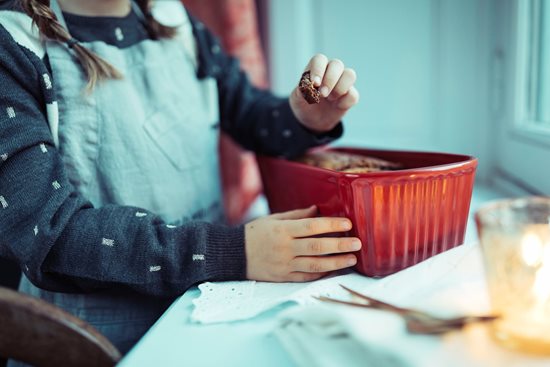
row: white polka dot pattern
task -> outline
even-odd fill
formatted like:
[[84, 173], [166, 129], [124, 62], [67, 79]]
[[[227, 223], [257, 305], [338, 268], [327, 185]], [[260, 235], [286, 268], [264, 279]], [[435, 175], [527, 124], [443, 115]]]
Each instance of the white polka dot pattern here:
[[7, 107], [6, 110], [7, 114], [9, 118], [15, 118], [16, 116], [16, 114], [14, 108], [10, 106], [11, 107]]
[[40, 148], [43, 153], [47, 153], [48, 151], [44, 143], [41, 143], [40, 146]]
[[120, 27], [116, 27], [118, 28], [115, 28], [115, 36], [117, 40], [117, 41], [121, 42], [120, 41], [124, 40], [124, 35]]
[[0, 204], [4, 209], [8, 207], [8, 204], [5, 198], [3, 197], [5, 196], [0, 196]]
[[282, 133], [283, 137], [288, 138], [292, 136], [292, 131], [288, 129], [286, 129], [282, 131]]
[[2, 153], [4, 154], [0, 155], [0, 157], [2, 161], [6, 161], [8, 157], [8, 154], [6, 153]]
[[45, 86], [48, 90], [52, 88], [52, 85], [51, 80], [48, 74], [46, 73], [44, 73], [43, 76], [44, 84]]
[[113, 247], [114, 245], [114, 241], [113, 239], [103, 238], [102, 237], [102, 241], [101, 244], [106, 246]]
[[159, 265], [153, 265], [155, 266], [150, 266], [149, 269], [150, 272], [156, 272], [161, 270], [163, 268]]

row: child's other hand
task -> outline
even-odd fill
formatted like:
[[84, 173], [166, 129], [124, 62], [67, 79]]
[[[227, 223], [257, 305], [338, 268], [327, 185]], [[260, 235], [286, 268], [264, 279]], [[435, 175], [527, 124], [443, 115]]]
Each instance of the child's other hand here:
[[245, 225], [245, 247], [247, 262], [247, 279], [277, 282], [295, 282], [310, 281], [320, 278], [330, 272], [355, 265], [357, 260], [350, 252], [359, 250], [361, 246], [360, 240], [352, 237], [335, 238], [331, 237], [322, 238], [310, 236], [328, 233], [343, 232], [349, 231], [352, 225], [349, 219], [326, 217], [316, 218], [317, 208], [313, 207], [275, 214], [257, 219]]
[[329, 61], [325, 55], [321, 54], [317, 54], [310, 61], [305, 69], [310, 71], [310, 76], [315, 87], [320, 87], [321, 99], [319, 104], [308, 104], [297, 87], [293, 91], [290, 97], [290, 105], [293, 112], [297, 119], [306, 127], [317, 132], [326, 132], [334, 128], [348, 110], [359, 101], [359, 94], [354, 85], [356, 78], [355, 70], [345, 67], [342, 61], [335, 59]]

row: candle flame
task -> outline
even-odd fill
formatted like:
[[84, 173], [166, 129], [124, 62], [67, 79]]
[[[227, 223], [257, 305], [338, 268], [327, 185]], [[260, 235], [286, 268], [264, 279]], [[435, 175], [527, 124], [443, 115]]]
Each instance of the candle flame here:
[[[541, 240], [538, 236], [533, 233], [528, 233], [523, 237], [521, 247], [522, 257], [525, 263], [529, 266], [537, 266], [543, 259], [543, 255], [544, 249]], [[550, 265], [550, 261], [548, 264]]]
[[543, 303], [550, 299], [550, 241], [543, 242], [543, 238], [537, 232], [533, 231], [534, 232], [527, 232], [523, 237], [521, 241], [521, 255], [524, 262], [527, 266], [535, 268], [536, 271], [532, 291], [539, 303]]
[[542, 302], [547, 301], [550, 297], [550, 267], [547, 263], [541, 267], [541, 268], [537, 270], [535, 280], [533, 287], [533, 292], [538, 300]]
[[550, 297], [550, 242], [548, 242], [542, 247], [541, 251], [542, 253], [540, 258], [541, 262], [541, 267], [537, 270], [533, 287], [533, 292], [539, 301], [540, 302], [546, 302]]

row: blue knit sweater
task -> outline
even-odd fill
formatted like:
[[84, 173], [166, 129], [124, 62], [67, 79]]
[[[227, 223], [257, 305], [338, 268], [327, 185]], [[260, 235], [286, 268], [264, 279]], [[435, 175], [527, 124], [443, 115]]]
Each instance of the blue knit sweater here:
[[[47, 54], [41, 54], [42, 41], [30, 26], [30, 18], [14, 9], [11, 1], [0, 7], [0, 256], [16, 261], [29, 279], [36, 285], [49, 290], [67, 292], [88, 292], [100, 289], [128, 289], [144, 294], [167, 297], [181, 294], [193, 284], [208, 280], [244, 279], [245, 275], [244, 229], [194, 221], [178, 226], [169, 225], [145, 209], [113, 204], [95, 208], [72, 187], [50, 130], [51, 106], [55, 104], [55, 81], [48, 70]], [[309, 147], [328, 143], [342, 134], [341, 124], [328, 134], [316, 135], [301, 126], [292, 114], [287, 99], [281, 99], [251, 86], [236, 60], [219, 51], [217, 40], [199, 22], [192, 20], [193, 32], [198, 44], [198, 78], [210, 76], [217, 80], [220, 109], [220, 127], [245, 148], [259, 153], [289, 157], [296, 156]], [[98, 40], [113, 44], [112, 35], [104, 35], [92, 18], [80, 27], [67, 16], [70, 33], [82, 41]], [[127, 47], [148, 37], [136, 22], [134, 37], [126, 35], [126, 43], [116, 46]], [[18, 31], [26, 31], [27, 43], [19, 41], [21, 35]], [[136, 216], [138, 211], [149, 215]]]

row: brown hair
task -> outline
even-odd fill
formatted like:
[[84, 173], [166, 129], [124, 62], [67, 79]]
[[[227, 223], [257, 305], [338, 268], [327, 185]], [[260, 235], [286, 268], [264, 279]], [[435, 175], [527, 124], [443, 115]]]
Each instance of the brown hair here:
[[[91, 91], [95, 86], [97, 82], [107, 79], [118, 79], [122, 78], [122, 74], [106, 61], [74, 40], [68, 31], [61, 24], [50, 7], [50, 0], [20, 0], [24, 10], [32, 19], [38, 28], [41, 36], [49, 40], [65, 43], [74, 50], [75, 55], [83, 70], [88, 80], [86, 90]], [[145, 17], [147, 30], [152, 39], [170, 38], [174, 36], [176, 32], [175, 28], [165, 26], [157, 22], [151, 13], [150, 8], [151, 0], [136, 0], [137, 5], [139, 6]]]

